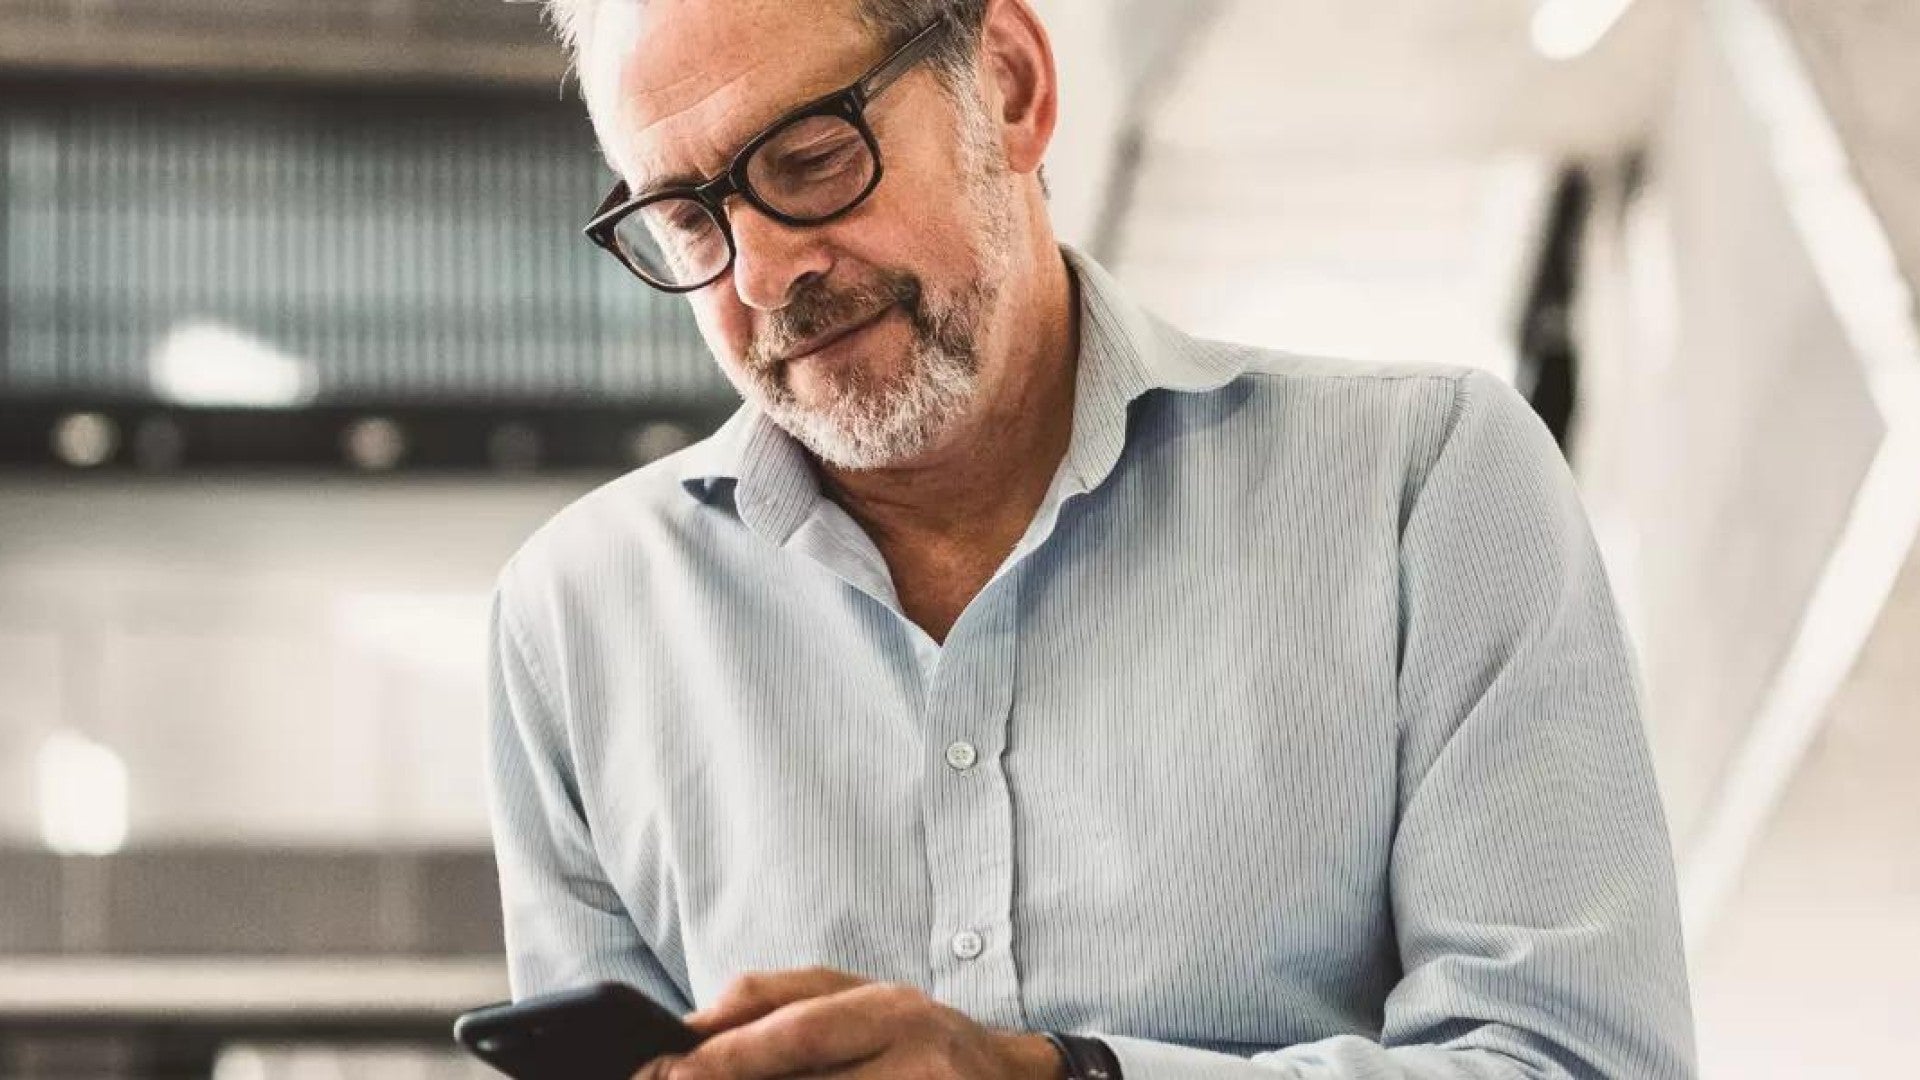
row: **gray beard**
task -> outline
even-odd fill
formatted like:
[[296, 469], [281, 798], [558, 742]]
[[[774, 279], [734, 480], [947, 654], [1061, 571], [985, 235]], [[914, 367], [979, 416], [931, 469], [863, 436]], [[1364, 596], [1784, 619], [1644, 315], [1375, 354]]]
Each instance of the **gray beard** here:
[[906, 311], [913, 338], [904, 375], [881, 382], [856, 369], [836, 379], [832, 401], [818, 409], [803, 406], [769, 373], [762, 382], [763, 409], [768, 417], [826, 464], [852, 472], [884, 468], [918, 456], [973, 406], [979, 391], [980, 362], [975, 339], [990, 305], [991, 295], [984, 284], [974, 286], [945, 312]]

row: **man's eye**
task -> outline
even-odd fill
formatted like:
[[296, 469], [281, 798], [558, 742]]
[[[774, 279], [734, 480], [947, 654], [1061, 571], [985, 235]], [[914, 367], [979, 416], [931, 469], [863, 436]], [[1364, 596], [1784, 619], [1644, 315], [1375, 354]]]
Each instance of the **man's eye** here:
[[784, 166], [786, 170], [800, 172], [818, 172], [840, 167], [846, 163], [852, 154], [853, 147], [844, 141], [836, 144], [792, 152], [785, 156]]
[[707, 218], [704, 212], [694, 207], [688, 206], [675, 208], [658, 215], [656, 219], [662, 227], [672, 232], [683, 233], [698, 232], [707, 226]]

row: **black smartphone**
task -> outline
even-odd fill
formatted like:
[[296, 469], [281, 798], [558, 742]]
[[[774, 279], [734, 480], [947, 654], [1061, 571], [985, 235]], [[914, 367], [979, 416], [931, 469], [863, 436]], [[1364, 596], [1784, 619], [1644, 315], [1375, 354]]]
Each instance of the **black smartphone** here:
[[703, 1040], [674, 1014], [629, 985], [607, 982], [480, 1008], [461, 1015], [454, 1024], [454, 1039], [478, 1058], [515, 1080], [627, 1080], [657, 1057], [690, 1051]]

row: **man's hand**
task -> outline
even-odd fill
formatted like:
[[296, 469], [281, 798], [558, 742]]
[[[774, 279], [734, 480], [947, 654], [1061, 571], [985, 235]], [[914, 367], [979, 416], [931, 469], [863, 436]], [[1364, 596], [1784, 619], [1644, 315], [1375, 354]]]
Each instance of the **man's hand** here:
[[950, 1078], [954, 1080], [1062, 1080], [1064, 1069], [1051, 1045], [1042, 1036], [990, 1030], [911, 987], [874, 983], [844, 972], [819, 968], [748, 976], [736, 980], [711, 1004], [686, 1018], [688, 1025], [709, 1038], [689, 1055], [659, 1059], [637, 1074], [634, 1080], [757, 1080], [796, 1076], [862, 1078]]

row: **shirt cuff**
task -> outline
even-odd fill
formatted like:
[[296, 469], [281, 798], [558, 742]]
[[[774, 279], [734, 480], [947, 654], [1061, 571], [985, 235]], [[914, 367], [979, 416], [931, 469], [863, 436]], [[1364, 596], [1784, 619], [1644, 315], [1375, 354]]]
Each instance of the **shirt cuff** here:
[[1124, 1080], [1296, 1080], [1298, 1073], [1283, 1064], [1258, 1064], [1237, 1056], [1157, 1041], [1103, 1034], [1099, 1037], [1108, 1045], [1119, 1060]]

